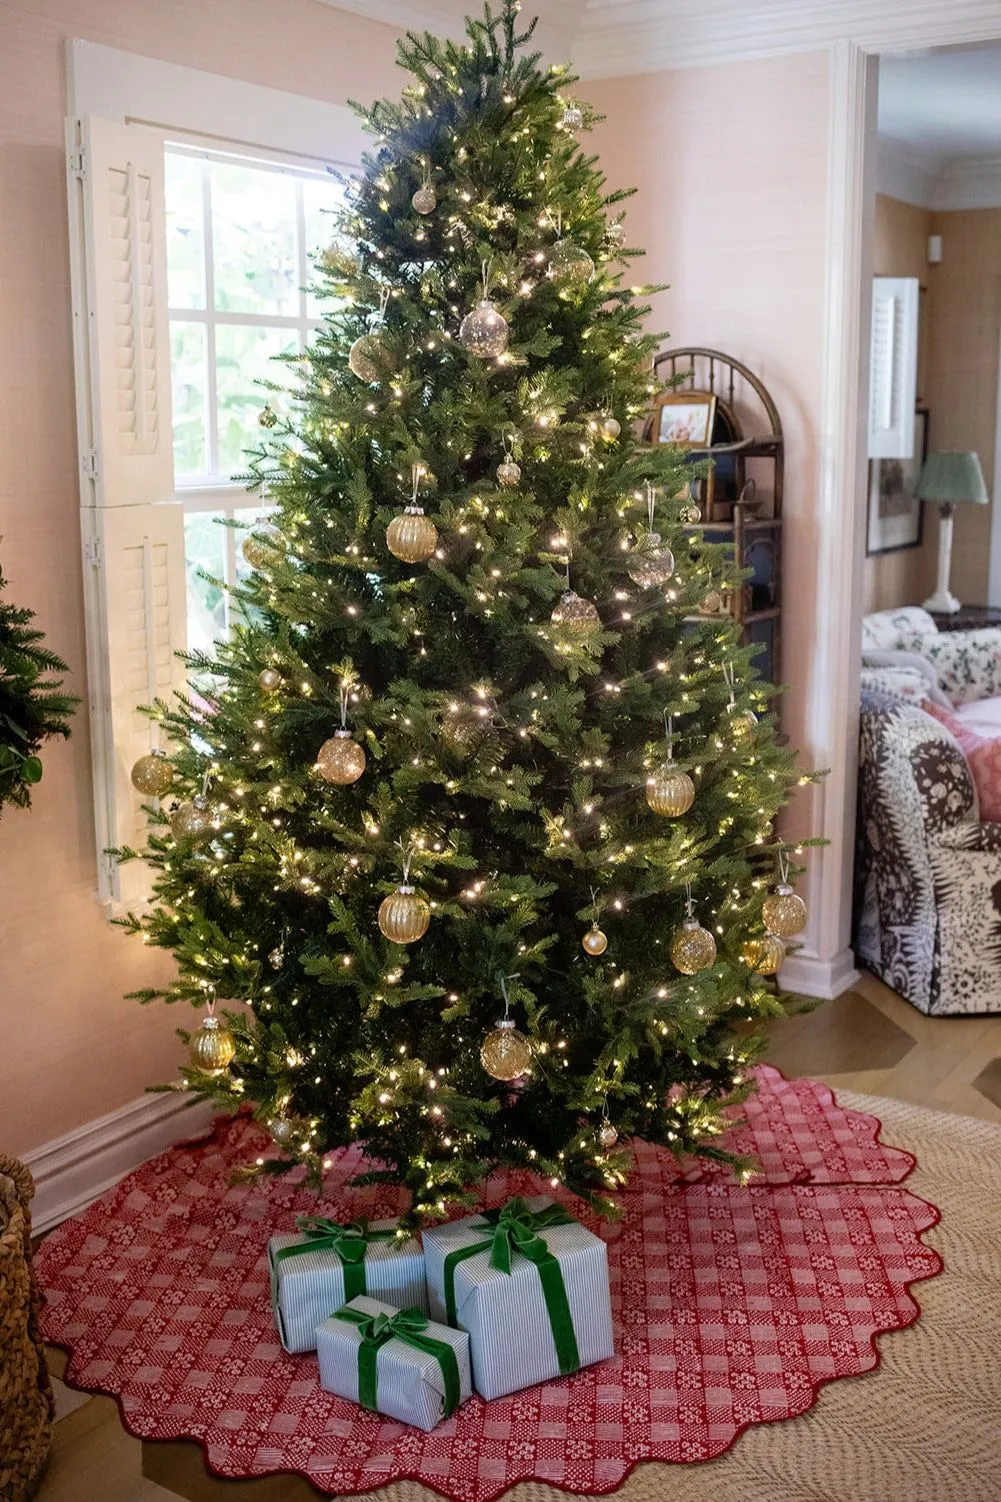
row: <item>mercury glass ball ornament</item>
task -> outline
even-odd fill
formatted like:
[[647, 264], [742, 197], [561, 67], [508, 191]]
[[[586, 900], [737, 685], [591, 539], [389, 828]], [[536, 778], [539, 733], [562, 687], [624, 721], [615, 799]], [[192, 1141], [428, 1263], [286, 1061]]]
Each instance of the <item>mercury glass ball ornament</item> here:
[[724, 606], [723, 596], [717, 590], [710, 590], [705, 596], [698, 606], [698, 613], [702, 615], [716, 615], [722, 613]]
[[131, 781], [136, 790], [143, 794], [159, 798], [164, 796], [171, 788], [174, 778], [174, 770], [164, 751], [157, 749], [138, 759], [131, 770]]
[[645, 536], [642, 547], [636, 549], [630, 554], [627, 564], [627, 572], [631, 580], [644, 590], [664, 585], [672, 576], [675, 568], [675, 559], [671, 549], [661, 545], [661, 535], [652, 531]]
[[602, 437], [609, 441], [613, 441], [619, 437], [621, 432], [621, 425], [614, 415], [609, 414], [602, 417], [600, 421], [600, 429]]
[[562, 128], [568, 131], [578, 131], [584, 126], [584, 113], [576, 103], [570, 103], [565, 105], [560, 122]]
[[503, 1081], [513, 1080], [526, 1073], [530, 1067], [532, 1058], [531, 1046], [528, 1039], [517, 1028], [512, 1019], [501, 1019], [486, 1037], [482, 1045], [480, 1056], [482, 1065], [486, 1072], [494, 1078]]
[[430, 909], [427, 901], [407, 885], [403, 885], [383, 900], [378, 911], [378, 925], [384, 937], [392, 942], [403, 944], [414, 943], [426, 934], [430, 919]]
[[274, 1142], [281, 1147], [287, 1147], [297, 1139], [301, 1142], [308, 1137], [310, 1129], [310, 1123], [301, 1117], [278, 1116], [268, 1121], [268, 1131]]
[[783, 883], [777, 886], [773, 892], [766, 897], [762, 906], [762, 919], [771, 932], [783, 938], [794, 937], [804, 930], [807, 922], [807, 910], [805, 902], [797, 895], [789, 884]]
[[585, 284], [593, 278], [595, 269], [593, 260], [587, 252], [570, 240], [560, 239], [553, 247], [550, 253], [549, 264], [554, 276], [561, 281], [574, 284]]
[[615, 221], [607, 225], [604, 237], [609, 248], [614, 251], [621, 249], [625, 240], [625, 232], [623, 224], [619, 221]]
[[349, 352], [348, 365], [352, 373], [361, 381], [367, 384], [374, 384], [382, 381], [393, 372], [395, 367], [391, 352], [386, 348], [377, 334], [369, 333], [361, 336], [354, 341]]
[[258, 674], [258, 683], [263, 692], [271, 694], [277, 691], [281, 685], [282, 681], [280, 672], [272, 667], [266, 667]]
[[170, 816], [170, 824], [175, 840], [199, 837], [208, 831], [211, 825], [211, 812], [207, 799], [199, 794], [191, 800], [180, 803]]
[[419, 506], [409, 506], [403, 513], [393, 518], [387, 528], [386, 539], [389, 550], [394, 556], [406, 563], [426, 562], [435, 552], [438, 541], [438, 530]]
[[685, 919], [672, 940], [670, 954], [675, 967], [683, 974], [692, 976], [714, 965], [717, 953], [715, 939], [709, 931], [701, 927], [697, 919], [692, 917]]
[[599, 1141], [602, 1147], [608, 1149], [615, 1145], [618, 1139], [618, 1133], [616, 1128], [609, 1121], [605, 1121], [599, 1131]]
[[459, 341], [469, 352], [483, 359], [496, 357], [504, 353], [508, 345], [510, 330], [506, 320], [490, 299], [483, 298], [462, 320], [459, 331]]
[[496, 476], [499, 484], [505, 488], [514, 488], [520, 483], [522, 472], [520, 466], [511, 459], [506, 459], [497, 467]]
[[566, 590], [553, 610], [551, 617], [552, 623], [574, 637], [581, 638], [586, 637], [600, 627], [600, 616], [594, 603], [582, 597], [572, 590]]
[[467, 706], [461, 706], [455, 710], [447, 709], [441, 716], [441, 735], [450, 748], [459, 755], [468, 755], [483, 738], [487, 730], [488, 720], [474, 709]]
[[270, 965], [273, 970], [278, 971], [282, 968], [285, 958], [284, 949], [280, 945], [273, 948], [268, 955], [268, 960]]
[[191, 1040], [189, 1051], [192, 1064], [206, 1072], [218, 1075], [226, 1070], [236, 1055], [236, 1044], [232, 1034], [213, 1014], [204, 1018], [198, 1031]]
[[411, 202], [414, 209], [419, 215], [430, 215], [436, 209], [438, 200], [434, 188], [429, 184], [424, 184], [413, 193]]
[[582, 947], [589, 956], [596, 957], [601, 955], [607, 950], [608, 944], [607, 936], [595, 923], [585, 934], [582, 939]]
[[264, 528], [252, 533], [243, 540], [241, 550], [244, 558], [251, 567], [257, 569], [273, 565], [284, 548], [284, 538], [275, 528]]
[[739, 709], [735, 706], [731, 706], [730, 712], [734, 734], [737, 739], [743, 739], [752, 734], [759, 723], [756, 714], [750, 709]]
[[741, 953], [742, 962], [756, 973], [767, 976], [776, 974], [785, 959], [785, 948], [781, 938], [771, 933], [767, 933], [763, 936], [750, 939], [746, 942]]
[[681, 817], [692, 807], [695, 797], [695, 787], [689, 773], [667, 761], [646, 780], [646, 799], [651, 810], [660, 815], [668, 817]]
[[348, 730], [342, 729], [335, 732], [334, 736], [325, 741], [318, 752], [316, 764], [322, 777], [327, 783], [340, 786], [347, 786], [356, 782], [364, 773], [366, 765], [366, 754], [362, 746], [355, 741]]

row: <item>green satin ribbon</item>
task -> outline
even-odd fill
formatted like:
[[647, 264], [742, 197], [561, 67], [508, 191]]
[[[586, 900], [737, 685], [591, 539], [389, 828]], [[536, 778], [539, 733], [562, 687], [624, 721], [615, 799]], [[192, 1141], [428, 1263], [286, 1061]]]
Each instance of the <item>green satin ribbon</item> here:
[[302, 1242], [276, 1250], [272, 1262], [271, 1293], [273, 1306], [277, 1301], [279, 1264], [289, 1258], [309, 1252], [328, 1250], [334, 1251], [343, 1266], [344, 1298], [346, 1302], [367, 1291], [364, 1261], [369, 1243], [375, 1240], [390, 1240], [396, 1237], [395, 1229], [371, 1230], [366, 1221], [341, 1224], [320, 1217], [300, 1216], [295, 1223], [306, 1239]]
[[414, 1348], [432, 1356], [441, 1370], [445, 1388], [443, 1418], [451, 1417], [460, 1403], [460, 1379], [455, 1349], [449, 1344], [421, 1333], [429, 1327], [429, 1319], [417, 1308], [410, 1308], [390, 1316], [383, 1313], [372, 1315], [344, 1306], [331, 1317], [356, 1325], [362, 1336], [358, 1352], [359, 1404], [373, 1411], [378, 1411], [377, 1397], [378, 1381], [377, 1359], [379, 1349], [393, 1337]]
[[444, 1258], [444, 1280], [447, 1323], [454, 1326], [456, 1322], [455, 1274], [458, 1263], [484, 1250], [490, 1250], [490, 1265], [504, 1274], [511, 1275], [513, 1253], [517, 1252], [534, 1264], [538, 1272], [556, 1349], [561, 1374], [566, 1375], [580, 1369], [580, 1359], [562, 1271], [557, 1260], [537, 1232], [546, 1227], [574, 1223], [573, 1217], [555, 1203], [539, 1213], [530, 1211], [524, 1199], [515, 1196], [499, 1209], [480, 1212], [480, 1218], [494, 1229], [486, 1239], [452, 1251]]

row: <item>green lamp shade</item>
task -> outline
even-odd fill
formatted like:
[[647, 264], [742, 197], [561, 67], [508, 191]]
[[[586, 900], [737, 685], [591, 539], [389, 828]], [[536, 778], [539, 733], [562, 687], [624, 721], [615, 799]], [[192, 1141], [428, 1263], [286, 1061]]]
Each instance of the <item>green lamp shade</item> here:
[[977, 452], [955, 451], [940, 451], [931, 454], [922, 467], [915, 491], [916, 497], [921, 500], [938, 503], [965, 503], [988, 504], [989, 498]]

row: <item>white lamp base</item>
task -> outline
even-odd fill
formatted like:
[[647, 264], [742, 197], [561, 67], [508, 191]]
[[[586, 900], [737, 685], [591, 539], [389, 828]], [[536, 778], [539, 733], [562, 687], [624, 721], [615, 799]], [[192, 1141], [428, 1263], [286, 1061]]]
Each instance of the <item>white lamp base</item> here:
[[923, 602], [923, 608], [934, 614], [950, 614], [957, 613], [961, 608], [961, 602], [947, 590], [937, 592]]
[[935, 593], [924, 602], [924, 608], [932, 613], [953, 614], [961, 610], [961, 602], [950, 592], [949, 585], [953, 536], [953, 516], [954, 506], [950, 503], [939, 503], [939, 544], [937, 582]]

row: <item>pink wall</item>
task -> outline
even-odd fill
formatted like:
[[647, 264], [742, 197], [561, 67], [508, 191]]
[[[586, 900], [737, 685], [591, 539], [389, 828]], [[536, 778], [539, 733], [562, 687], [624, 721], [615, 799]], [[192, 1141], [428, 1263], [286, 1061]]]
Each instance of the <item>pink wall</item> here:
[[[799, 55], [588, 83], [583, 92], [607, 117], [593, 138], [611, 187], [637, 185], [639, 192], [626, 206], [628, 242], [648, 249], [631, 274], [636, 281], [670, 282], [670, 289], [654, 298], [654, 328], [670, 330], [668, 344], [709, 346], [733, 355], [759, 374], [777, 403], [786, 436], [784, 678], [789, 685], [782, 717], [793, 746], [803, 746], [815, 616], [821, 393], [824, 340], [828, 103], [828, 65], [825, 53]], [[812, 822], [811, 794], [802, 794], [793, 807], [788, 827], [803, 837]]]
[[[0, 553], [14, 600], [33, 606], [54, 648], [73, 665], [72, 687], [85, 697], [84, 650], [63, 131], [66, 110], [64, 41], [75, 36], [174, 62], [339, 103], [398, 90], [392, 29], [308, 0], [62, 0], [1, 0], [0, 9], [0, 427]], [[51, 748], [33, 812], [8, 812], [0, 825], [0, 984], [4, 1042], [0, 1073], [0, 1145], [22, 1152], [139, 1096], [147, 1084], [172, 1078], [181, 1052], [172, 1030], [191, 1018], [123, 1000], [123, 992], [154, 982], [164, 962], [107, 925], [92, 898], [95, 872], [87, 718], [81, 711], [71, 743]]]

